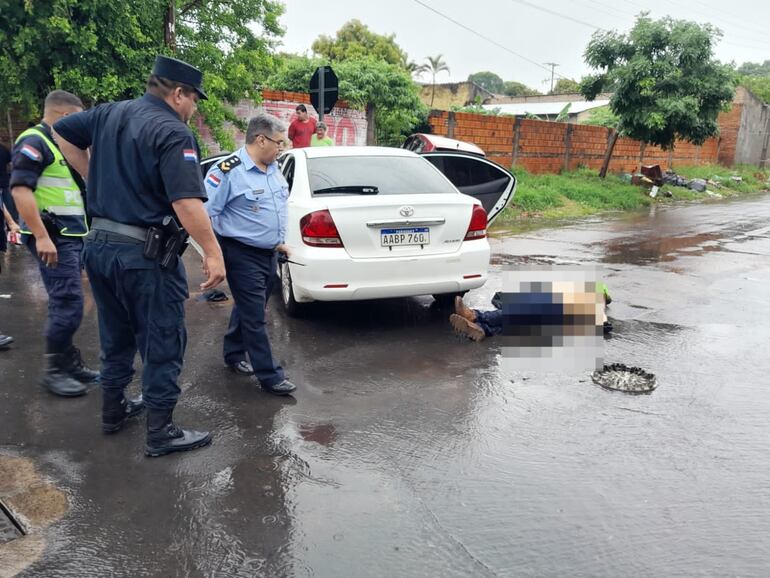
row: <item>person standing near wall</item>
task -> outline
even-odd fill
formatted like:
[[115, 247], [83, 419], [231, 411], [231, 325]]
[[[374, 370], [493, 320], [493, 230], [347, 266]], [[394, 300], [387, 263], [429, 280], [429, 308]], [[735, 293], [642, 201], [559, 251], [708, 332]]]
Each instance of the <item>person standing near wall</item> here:
[[292, 144], [293, 148], [298, 148], [309, 147], [311, 143], [311, 137], [316, 131], [316, 120], [310, 117], [304, 104], [301, 104], [296, 107], [296, 117], [291, 123], [288, 130], [288, 137]]
[[319, 121], [316, 126], [316, 132], [312, 135], [310, 143], [310, 147], [333, 146], [335, 145], [334, 141], [331, 137], [327, 136], [327, 125], [323, 121]]

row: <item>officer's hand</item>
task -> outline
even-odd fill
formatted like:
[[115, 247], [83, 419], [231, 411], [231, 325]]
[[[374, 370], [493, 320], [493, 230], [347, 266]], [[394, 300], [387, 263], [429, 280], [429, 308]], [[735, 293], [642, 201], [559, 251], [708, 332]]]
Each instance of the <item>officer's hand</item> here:
[[14, 221], [9, 221], [11, 222], [7, 223], [8, 229], [10, 233], [15, 234], [19, 234], [21, 229], [19, 225]]
[[284, 244], [280, 244], [274, 249], [278, 252], [284, 253], [287, 257], [291, 257], [291, 251], [288, 245]]
[[221, 254], [215, 255], [206, 255], [203, 260], [203, 271], [206, 276], [206, 282], [202, 283], [200, 286], [203, 291], [214, 287], [221, 283], [225, 278], [225, 267], [223, 258]]
[[36, 249], [38, 256], [47, 267], [56, 267], [58, 260], [58, 253], [55, 245], [49, 237], [38, 240], [36, 238]]

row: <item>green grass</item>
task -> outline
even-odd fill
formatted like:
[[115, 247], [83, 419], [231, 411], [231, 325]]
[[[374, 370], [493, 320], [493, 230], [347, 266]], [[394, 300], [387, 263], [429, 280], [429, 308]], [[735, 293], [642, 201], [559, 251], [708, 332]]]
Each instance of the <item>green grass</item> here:
[[[570, 173], [535, 175], [514, 166], [513, 171], [518, 179], [517, 192], [511, 204], [496, 221], [495, 227], [518, 226], [533, 220], [550, 220], [585, 216], [602, 212], [635, 210], [656, 203], [666, 204], [676, 201], [690, 201], [711, 199], [706, 193], [698, 193], [686, 188], [663, 185], [657, 198], [649, 198], [648, 189], [631, 184], [617, 175], [608, 175], [606, 179], [599, 178], [596, 170], [581, 169]], [[770, 188], [767, 183], [770, 173], [750, 166], [728, 168], [715, 165], [677, 168], [676, 172], [689, 179], [696, 178], [712, 179], [715, 184], [708, 185], [708, 189], [725, 197], [760, 191]], [[742, 177], [742, 182], [737, 183], [729, 178], [734, 175]], [[664, 192], [670, 192], [672, 196], [666, 196]]]

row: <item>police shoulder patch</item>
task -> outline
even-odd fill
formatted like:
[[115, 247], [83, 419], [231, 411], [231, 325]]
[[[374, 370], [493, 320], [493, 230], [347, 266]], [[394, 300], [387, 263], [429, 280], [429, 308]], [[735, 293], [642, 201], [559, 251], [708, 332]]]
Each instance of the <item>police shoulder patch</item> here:
[[241, 159], [239, 158], [237, 154], [233, 154], [221, 161], [216, 165], [219, 170], [226, 174], [235, 167], [242, 163]]

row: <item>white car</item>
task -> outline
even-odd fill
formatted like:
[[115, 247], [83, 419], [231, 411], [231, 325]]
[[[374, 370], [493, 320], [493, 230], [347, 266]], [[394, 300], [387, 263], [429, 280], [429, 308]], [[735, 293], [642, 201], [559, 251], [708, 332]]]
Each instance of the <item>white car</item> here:
[[[516, 180], [507, 170], [484, 158], [459, 152], [438, 152], [419, 155], [402, 148], [368, 147], [318, 147], [289, 150], [278, 159], [290, 187], [286, 243], [291, 247], [290, 261], [279, 264], [282, 301], [289, 315], [297, 315], [306, 303], [317, 301], [341, 301], [431, 295], [441, 302], [450, 302], [454, 296], [483, 285], [487, 277], [490, 249], [486, 236], [487, 226], [506, 205], [514, 193]], [[204, 160], [204, 169], [223, 156]]]

